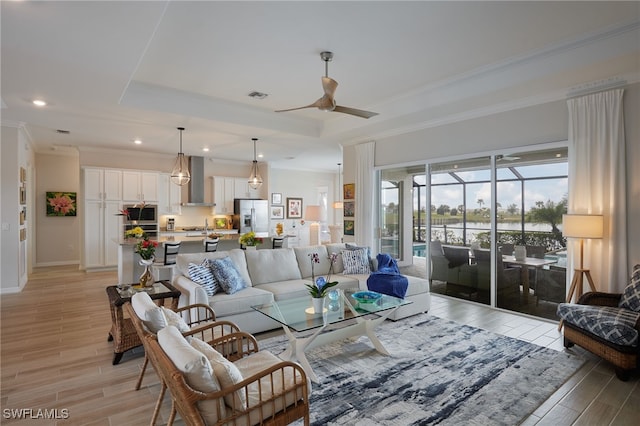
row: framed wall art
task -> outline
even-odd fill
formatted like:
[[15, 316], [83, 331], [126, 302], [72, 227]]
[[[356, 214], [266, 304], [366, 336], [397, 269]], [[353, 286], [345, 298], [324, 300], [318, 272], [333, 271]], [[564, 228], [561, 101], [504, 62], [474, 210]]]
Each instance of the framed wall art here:
[[284, 206], [280, 205], [278, 206], [272, 205], [271, 207], [270, 214], [270, 218], [273, 219], [284, 219]]
[[76, 192], [46, 192], [46, 216], [76, 216]]
[[352, 220], [345, 220], [344, 223], [344, 235], [354, 236], [355, 224], [353, 220]]
[[343, 199], [346, 200], [351, 200], [355, 199], [355, 185], [354, 183], [350, 183], [348, 184], [344, 184], [343, 187]]
[[271, 196], [271, 204], [276, 205], [281, 205], [282, 203], [282, 194], [280, 193], [272, 193]]
[[20, 205], [26, 205], [26, 186], [23, 184], [20, 188], [19, 197], [20, 195], [20, 201], [19, 199]]
[[287, 218], [290, 219], [302, 218], [303, 204], [303, 198], [292, 198], [288, 197], [286, 206], [287, 208]]
[[353, 201], [345, 201], [343, 204], [344, 217], [354, 217], [355, 215], [355, 202]]

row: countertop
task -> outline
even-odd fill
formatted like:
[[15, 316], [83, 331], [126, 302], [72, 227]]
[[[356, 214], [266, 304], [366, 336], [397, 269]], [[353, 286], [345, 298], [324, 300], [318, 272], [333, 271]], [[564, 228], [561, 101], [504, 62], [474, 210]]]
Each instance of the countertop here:
[[[177, 235], [175, 236], [161, 236], [157, 238], [150, 238], [150, 240], [160, 243], [169, 242], [173, 242], [196, 243], [201, 244], [204, 239], [204, 235], [195, 236]], [[133, 246], [137, 244], [139, 240], [132, 238], [126, 239], [122, 238], [117, 241], [117, 243], [122, 246]], [[226, 234], [224, 235], [220, 235], [220, 241], [233, 241], [237, 242], [239, 237], [238, 234]], [[256, 233], [256, 236], [260, 238], [270, 238], [274, 236], [267, 233]]]

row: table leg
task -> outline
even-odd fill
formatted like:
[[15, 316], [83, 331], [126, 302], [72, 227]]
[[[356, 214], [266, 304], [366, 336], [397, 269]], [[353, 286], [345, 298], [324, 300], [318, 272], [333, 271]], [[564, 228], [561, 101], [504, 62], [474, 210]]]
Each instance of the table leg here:
[[114, 351], [114, 356], [113, 358], [112, 365], [116, 365], [121, 361], [123, 354], [123, 352], [119, 353], [115, 353]]
[[318, 377], [313, 370], [306, 356], [305, 351], [334, 341], [343, 340], [351, 337], [366, 336], [370, 339], [376, 351], [384, 355], [390, 355], [389, 353], [374, 333], [375, 328], [388, 318], [389, 315], [397, 309], [397, 307], [377, 314], [382, 315], [374, 319], [365, 319], [361, 317], [355, 318], [356, 323], [339, 328], [325, 331], [326, 325], [317, 329], [313, 334], [303, 337], [296, 337], [288, 327], [283, 326], [285, 333], [289, 340], [289, 345], [287, 349], [279, 355], [280, 359], [295, 361], [299, 362], [309, 377], [314, 382], [319, 383], [320, 381]]

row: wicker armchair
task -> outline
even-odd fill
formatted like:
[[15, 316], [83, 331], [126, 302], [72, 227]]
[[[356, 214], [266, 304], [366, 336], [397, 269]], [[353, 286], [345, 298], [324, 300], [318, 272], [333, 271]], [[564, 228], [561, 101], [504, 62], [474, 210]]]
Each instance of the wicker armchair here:
[[[228, 354], [230, 359], [235, 359], [242, 350], [237, 349], [237, 340], [234, 347], [226, 343], [227, 347], [224, 347], [226, 341], [217, 342], [216, 339], [241, 331], [234, 323], [227, 321], [216, 321], [215, 314], [209, 305], [198, 304], [178, 308], [175, 312], [182, 316], [190, 330], [182, 334], [197, 337], [212, 344], [224, 355]], [[150, 331], [136, 313], [129, 301], [123, 306], [144, 346], [145, 354], [144, 362], [135, 386], [136, 391], [140, 389], [150, 359], [147, 345], [148, 337], [155, 337], [154, 333]], [[166, 384], [161, 381], [161, 389], [152, 417], [150, 424], [154, 425], [159, 413], [166, 390]], [[252, 340], [253, 349], [246, 349], [246, 352], [257, 352], [257, 343], [253, 337], [249, 335]], [[158, 372], [157, 365], [152, 365], [154, 369]]]
[[[558, 313], [564, 323], [564, 346], [570, 348], [575, 344], [587, 350], [613, 364], [615, 368], [616, 376], [623, 381], [628, 380], [631, 371], [639, 367], [640, 351], [640, 344], [636, 342], [635, 346], [618, 344], [599, 336], [577, 324], [575, 320], [568, 316], [567, 311], [575, 309], [576, 305], [562, 303], [558, 306]], [[625, 316], [629, 318], [630, 328], [635, 328], [636, 333], [640, 332], [640, 318], [632, 311], [618, 307], [621, 294], [597, 292], [588, 292], [580, 297], [577, 304], [598, 307], [609, 307], [619, 311], [612, 314], [619, 319]], [[602, 319], [599, 326], [605, 323]]]
[[[242, 380], [231, 385], [226, 385], [218, 379], [222, 390], [205, 392], [194, 389], [189, 382], [193, 372], [183, 373], [174, 363], [166, 351], [170, 351], [175, 356], [176, 346], [175, 341], [163, 342], [173, 331], [171, 326], [159, 331], [158, 336], [146, 336], [151, 361], [156, 366], [162, 382], [167, 384], [173, 399], [172, 415], [168, 424], [172, 424], [175, 411], [180, 414], [185, 424], [198, 426], [211, 425], [286, 425], [302, 417], [305, 426], [309, 426], [309, 383], [304, 370], [296, 363], [281, 360], [267, 351], [253, 353], [234, 362], [242, 375]], [[219, 339], [216, 343], [225, 346], [224, 341], [232, 342], [231, 347], [238, 347], [236, 332]], [[244, 405], [239, 403], [241, 398], [245, 398]], [[183, 358], [181, 353], [177, 358]], [[229, 406], [229, 400], [233, 406]]]

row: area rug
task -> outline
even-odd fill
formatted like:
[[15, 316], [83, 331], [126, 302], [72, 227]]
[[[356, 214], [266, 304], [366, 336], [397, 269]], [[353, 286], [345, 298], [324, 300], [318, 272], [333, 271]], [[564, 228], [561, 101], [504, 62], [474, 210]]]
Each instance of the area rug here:
[[[313, 425], [491, 425], [517, 425], [532, 412], [581, 367], [585, 360], [575, 356], [428, 315], [422, 314], [396, 322], [386, 321], [375, 332], [392, 356], [385, 356], [376, 352], [368, 338], [364, 337], [337, 342], [311, 350], [307, 354], [310, 364], [322, 382], [313, 386], [310, 402], [311, 421]], [[260, 347], [278, 354], [286, 348], [286, 338], [282, 336], [260, 341]]]

